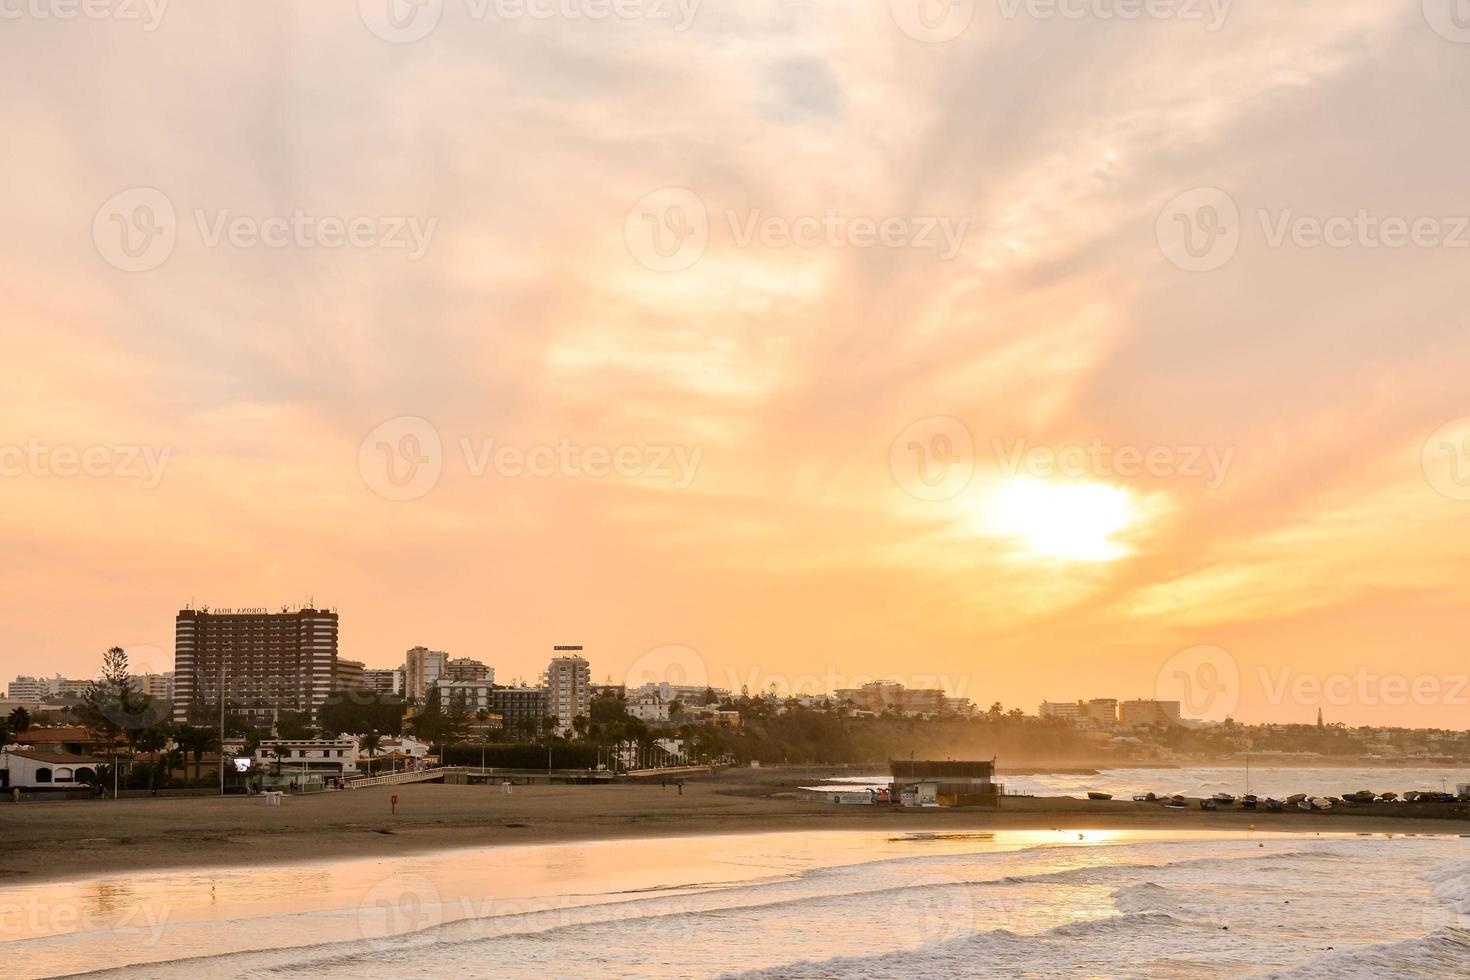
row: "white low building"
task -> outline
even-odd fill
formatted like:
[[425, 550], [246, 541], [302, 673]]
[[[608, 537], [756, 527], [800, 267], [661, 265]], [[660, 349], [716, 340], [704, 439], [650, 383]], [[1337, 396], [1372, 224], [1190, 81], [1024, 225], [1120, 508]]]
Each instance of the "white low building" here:
[[665, 722], [669, 720], [669, 702], [658, 694], [646, 693], [629, 698], [626, 703], [626, 711], [628, 715], [645, 722]]
[[[282, 777], [344, 777], [358, 775], [357, 742], [353, 737], [334, 739], [275, 739], [262, 742], [255, 751], [254, 759], [255, 765], [271, 773], [279, 772]], [[232, 749], [227, 741], [226, 748], [227, 753]]]
[[86, 784], [89, 778], [95, 777], [98, 763], [90, 757], [65, 753], [18, 748], [0, 752], [0, 789], [8, 791], [14, 788], [27, 789], [43, 789], [76, 788]]

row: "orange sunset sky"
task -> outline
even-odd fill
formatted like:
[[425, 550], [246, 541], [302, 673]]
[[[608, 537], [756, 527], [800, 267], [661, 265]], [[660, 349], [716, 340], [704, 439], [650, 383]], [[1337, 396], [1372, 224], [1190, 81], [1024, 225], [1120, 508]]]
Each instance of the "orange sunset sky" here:
[[[502, 681], [536, 677], [555, 643], [583, 643], [598, 681], [669, 660], [724, 687], [886, 675], [1033, 712], [1043, 698], [1178, 696], [1178, 675], [1223, 686], [1210, 711], [1268, 720], [1470, 726], [1465, 602], [1470, 593], [1470, 333], [1466, 324], [1470, 47], [1418, 0], [1236, 2], [1223, 23], [1030, 16], [980, 2], [954, 37], [917, 36], [903, 2], [704, 0], [691, 21], [498, 18], [443, 0], [425, 37], [398, 37], [363, 3], [169, 4], [155, 24], [19, 17], [2, 31], [0, 391], [0, 683], [20, 672], [90, 676], [107, 646], [129, 647], [137, 669], [171, 669], [174, 613], [186, 603], [272, 607], [314, 599], [342, 613], [342, 656], [391, 667], [416, 643], [493, 663]], [[1439, 243], [1315, 245], [1278, 228], [1361, 213], [1439, 228]], [[624, 450], [625, 472], [495, 472], [502, 446]], [[370, 228], [378, 244], [329, 246], [297, 228], [282, 245], [261, 242], [292, 216]], [[1171, 237], [1218, 220], [1239, 240], [1202, 259]], [[1280, 693], [1285, 679], [1369, 676], [1333, 700]], [[163, 228], [162, 252], [119, 251], [120, 234]], [[97, 449], [98, 473], [69, 475], [61, 448]], [[1370, 680], [1386, 674], [1422, 684], [1406, 699]], [[855, 218], [891, 228], [893, 241], [862, 241]], [[1062, 473], [1044, 463], [1053, 451], [1084, 461]]]

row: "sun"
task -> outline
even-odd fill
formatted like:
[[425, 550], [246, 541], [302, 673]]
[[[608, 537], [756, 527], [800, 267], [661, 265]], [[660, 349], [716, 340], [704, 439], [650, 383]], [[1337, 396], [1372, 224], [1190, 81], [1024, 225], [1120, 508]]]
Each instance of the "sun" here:
[[1017, 539], [1027, 556], [1085, 562], [1107, 562], [1126, 556], [1132, 550], [1116, 538], [1138, 522], [1142, 514], [1129, 490], [1103, 483], [1048, 481], [1032, 477], [1007, 479], [985, 502], [983, 522], [988, 533]]

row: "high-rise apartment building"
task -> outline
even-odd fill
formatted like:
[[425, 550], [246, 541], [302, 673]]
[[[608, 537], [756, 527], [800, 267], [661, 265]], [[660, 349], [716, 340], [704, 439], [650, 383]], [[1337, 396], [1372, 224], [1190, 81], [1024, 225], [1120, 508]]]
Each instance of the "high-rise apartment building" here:
[[573, 731], [573, 721], [576, 717], [589, 715], [590, 706], [590, 665], [582, 655], [582, 646], [555, 646], [542, 684], [547, 693], [547, 714], [555, 717], [558, 730], [564, 733]]
[[278, 711], [300, 711], [314, 715], [332, 688], [337, 664], [339, 621], [336, 611], [312, 608], [270, 613], [263, 609], [207, 609], [179, 611], [176, 622], [173, 716], [176, 722], [188, 722], [191, 713], [218, 712], [222, 684], [226, 710], [258, 722], [269, 722]]
[[434, 651], [422, 646], [418, 646], [407, 650], [404, 667], [404, 696], [422, 703], [426, 699], [428, 692], [444, 675], [448, 656], [442, 651]]

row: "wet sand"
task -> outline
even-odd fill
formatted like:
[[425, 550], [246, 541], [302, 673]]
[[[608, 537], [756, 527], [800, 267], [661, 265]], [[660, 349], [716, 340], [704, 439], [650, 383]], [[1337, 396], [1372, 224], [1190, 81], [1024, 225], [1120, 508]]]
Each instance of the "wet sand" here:
[[[0, 859], [0, 879], [16, 883], [135, 871], [251, 864], [290, 864], [326, 858], [381, 857], [490, 845], [769, 831], [929, 829], [939, 832], [999, 829], [1156, 830], [1264, 830], [1289, 832], [1451, 834], [1470, 833], [1470, 820], [1415, 816], [1434, 808], [1353, 808], [1324, 813], [1243, 811], [1233, 807], [1214, 812], [1164, 809], [1157, 804], [1056, 798], [1008, 798], [1000, 809], [924, 809], [837, 805], [802, 799], [789, 786], [810, 776], [773, 772], [762, 774], [723, 774], [711, 780], [687, 782], [682, 796], [657, 784], [518, 786], [507, 797], [491, 786], [418, 784], [287, 798], [280, 807], [266, 807], [261, 798], [239, 797], [0, 803], [0, 829], [6, 845]], [[398, 795], [397, 814], [391, 812], [390, 795]]]

